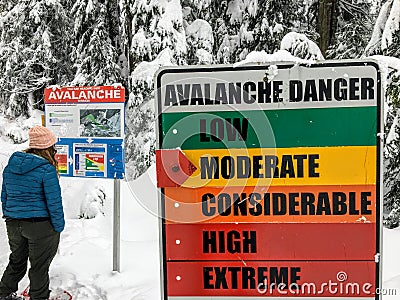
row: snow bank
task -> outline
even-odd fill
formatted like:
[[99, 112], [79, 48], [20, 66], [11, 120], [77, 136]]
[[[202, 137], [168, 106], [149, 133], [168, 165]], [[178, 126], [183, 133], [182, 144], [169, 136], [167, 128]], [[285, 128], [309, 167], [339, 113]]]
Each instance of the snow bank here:
[[41, 125], [41, 117], [43, 114], [43, 112], [38, 110], [32, 110], [32, 117], [28, 118], [21, 116], [14, 120], [9, 119], [3, 116], [0, 116], [0, 135], [5, 141], [9, 142], [14, 141], [12, 142], [16, 143], [9, 147], [14, 150], [14, 149], [19, 148], [18, 144], [23, 144], [20, 146], [27, 148], [28, 146], [27, 142], [28, 138], [28, 132], [29, 128], [37, 125]]
[[365, 58], [368, 59], [373, 59], [377, 61], [383, 69], [388, 69], [388, 68], [396, 70], [400, 70], [400, 59], [395, 57], [380, 55], [375, 55]]
[[152, 86], [155, 73], [160, 67], [165, 66], [169, 66], [173, 65], [172, 60], [173, 53], [168, 47], [158, 54], [158, 56], [154, 60], [150, 62], [144, 61], [137, 66], [132, 73], [132, 77], [133, 85], [137, 85], [140, 82], [145, 83], [149, 86]]
[[269, 54], [264, 51], [253, 51], [248, 54], [245, 60], [236, 63], [232, 66], [236, 67], [247, 64], [262, 64], [274, 62], [290, 62], [310, 64], [314, 62], [315, 61], [302, 59], [294, 56], [292, 54], [285, 50], [279, 50], [273, 54]]
[[311, 60], [325, 60], [317, 44], [309, 39], [305, 34], [294, 32], [290, 32], [284, 36], [281, 42], [281, 50], [286, 50], [295, 56]]

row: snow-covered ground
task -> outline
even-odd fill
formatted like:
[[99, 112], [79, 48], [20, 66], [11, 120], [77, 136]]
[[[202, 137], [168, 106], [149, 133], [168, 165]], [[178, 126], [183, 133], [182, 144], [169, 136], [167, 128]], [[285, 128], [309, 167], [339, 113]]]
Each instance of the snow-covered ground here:
[[[112, 242], [112, 213], [113, 181], [107, 180], [84, 179], [80, 180], [62, 178], [63, 198], [66, 208], [66, 215], [68, 215], [68, 202], [84, 197], [86, 192], [90, 192], [90, 187], [94, 185], [101, 185], [105, 188], [107, 196], [105, 214], [92, 219], [66, 218], [66, 227], [61, 236], [59, 251], [51, 267], [51, 285], [54, 290], [58, 287], [62, 287], [74, 295], [74, 299], [144, 299], [160, 299], [159, 277], [158, 224], [157, 218], [143, 209], [138, 200], [134, 198], [127, 182], [121, 183], [121, 273], [112, 272], [113, 265]], [[0, 223], [0, 268], [2, 272], [6, 266], [9, 252], [4, 221]], [[155, 189], [149, 186], [148, 197], [156, 197]], [[29, 282], [26, 276], [19, 287], [23, 289]], [[137, 188], [145, 186], [139, 181], [131, 186]]]
[[[51, 267], [51, 286], [54, 290], [58, 288], [63, 288], [71, 292], [76, 300], [97, 300], [101, 299], [116, 300], [122, 299], [133, 300], [161, 300], [160, 287], [160, 271], [158, 229], [158, 219], [155, 212], [157, 205], [157, 190], [155, 186], [155, 169], [153, 165], [145, 174], [135, 181], [121, 181], [121, 273], [113, 272], [112, 222], [113, 218], [112, 206], [113, 198], [113, 180], [101, 179], [91, 179], [61, 178], [64, 206], [66, 217], [66, 227], [61, 236], [60, 250]], [[398, 295], [384, 296], [383, 300], [398, 300], [400, 296], [400, 228], [391, 230], [384, 229], [383, 234], [384, 243], [383, 264], [383, 288], [395, 288]], [[95, 191], [97, 187], [102, 187], [106, 194], [104, 213], [93, 219], [78, 219], [80, 207], [83, 199]], [[26, 149], [27, 143], [14, 146], [7, 137], [0, 135], [0, 172], [4, 168], [11, 153], [17, 150]], [[0, 272], [2, 273], [7, 264], [9, 251], [6, 234], [5, 223], [0, 220]], [[10, 128], [14, 128], [15, 135], [24, 135], [18, 128], [31, 125], [38, 122], [38, 118], [26, 121], [21, 124], [9, 124], [7, 120], [0, 117], [0, 134], [5, 134]], [[27, 286], [28, 280], [27, 275], [20, 284], [21, 291]]]

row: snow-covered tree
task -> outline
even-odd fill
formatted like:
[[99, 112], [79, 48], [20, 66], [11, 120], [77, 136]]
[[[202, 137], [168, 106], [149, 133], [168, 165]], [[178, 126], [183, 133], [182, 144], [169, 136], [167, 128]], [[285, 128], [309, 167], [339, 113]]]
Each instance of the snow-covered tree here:
[[[399, 227], [400, 217], [400, 151], [399, 153], [400, 145], [400, 135], [399, 116], [398, 109], [391, 109], [388, 117], [390, 118], [385, 125], [385, 137], [385, 150], [384, 154], [385, 160], [385, 166], [384, 183], [386, 188], [386, 192], [384, 196], [384, 207], [390, 212], [388, 216], [384, 221], [385, 226], [392, 228]], [[397, 100], [399, 95], [398, 87], [393, 90], [388, 90], [388, 96], [397, 94]]]
[[80, 208], [79, 218], [90, 219], [94, 218], [98, 215], [104, 215], [104, 203], [106, 200], [106, 195], [105, 190], [103, 187], [99, 186], [95, 186], [91, 191], [86, 193], [86, 195], [84, 199], [81, 203]]
[[71, 55], [74, 65], [75, 75], [71, 85], [106, 85], [121, 82], [121, 70], [118, 64], [118, 53], [116, 48], [115, 33], [118, 29], [113, 26], [112, 17], [114, 10], [113, 2], [110, 0], [77, 0], [72, 8], [71, 13], [74, 17], [74, 35], [75, 39], [74, 50]]
[[128, 0], [119, 0], [118, 5], [118, 24], [119, 30], [118, 35], [119, 39], [118, 46], [119, 53], [118, 62], [121, 69], [121, 77], [122, 83], [125, 88], [130, 89], [129, 84], [129, 76], [130, 68], [129, 55], [129, 51], [131, 36], [131, 23], [130, 10], [128, 4]]
[[128, 176], [135, 178], [143, 173], [154, 161], [155, 138], [153, 122], [155, 118], [153, 106], [154, 95], [153, 80], [154, 73], [160, 66], [168, 64], [182, 64], [186, 62], [187, 47], [182, 15], [182, 8], [179, 0], [162, 0], [158, 1], [137, 0], [129, 2], [130, 11], [132, 36], [129, 43], [129, 63], [131, 70], [129, 86], [129, 100], [127, 106], [126, 157], [128, 168]]
[[0, 16], [0, 99], [7, 114], [11, 117], [22, 115], [30, 116], [33, 107], [41, 107], [43, 90], [46, 85], [54, 83], [62, 83], [67, 81], [69, 76], [69, 61], [67, 56], [70, 43], [67, 14], [62, 0], [40, 0], [34, 1], [23, 0], [19, 1], [5, 1], [2, 7], [3, 11]]
[[[217, 56], [219, 62], [232, 62], [244, 59], [249, 52], [254, 51], [260, 51], [264, 50], [268, 53], [272, 53], [279, 49], [281, 40], [285, 34], [296, 29], [299, 24], [304, 23], [304, 15], [302, 1], [276, 0], [232, 0], [227, 3], [226, 11], [222, 18], [225, 26], [220, 26], [223, 34]], [[218, 19], [220, 24], [222, 19]]]
[[212, 28], [208, 22], [201, 19], [197, 19], [186, 27], [186, 36], [188, 47], [187, 60], [192, 64], [213, 64], [213, 57], [212, 53], [214, 41], [213, 36], [213, 32]]
[[[224, 0], [218, 2], [210, 0], [182, 0], [183, 24], [186, 32], [188, 27], [188, 26], [198, 19], [201, 22], [208, 22], [211, 27], [213, 31], [213, 48], [212, 52], [214, 57], [218, 49], [218, 45], [222, 42], [223, 35], [226, 35], [226, 30], [225, 21], [223, 21], [223, 16], [226, 11], [228, 1]], [[189, 63], [191, 63], [190, 58], [191, 56], [189, 52]], [[188, 47], [188, 51], [190, 51], [190, 47]]]
[[286, 50], [295, 56], [303, 59], [318, 60], [323, 60], [324, 58], [317, 44], [309, 39], [306, 35], [294, 32], [290, 32], [284, 36], [281, 42], [281, 50]]
[[184, 9], [185, 29], [191, 31], [193, 29], [191, 24], [196, 24], [197, 20], [207, 21], [211, 25], [212, 29], [214, 45], [212, 54], [217, 63], [232, 63], [245, 58], [248, 53], [256, 50], [271, 53], [279, 49], [280, 42], [283, 36], [287, 33], [294, 30], [303, 30], [301, 24], [305, 23], [304, 14], [305, 9], [303, 0], [227, 0], [221, 1], [199, 0], [185, 0], [183, 3]]
[[393, 43], [395, 37], [400, 25], [400, 0], [389, 0], [383, 3], [373, 29], [371, 37], [367, 46], [366, 45], [365, 53], [366, 55], [381, 54], [385, 52], [389, 54], [387, 50]]
[[352, 0], [348, 1], [339, 1], [338, 5], [337, 24], [335, 36], [332, 44], [328, 48], [326, 57], [334, 59], [343, 59], [358, 58], [363, 55], [371, 31], [373, 27], [373, 21], [374, 17], [371, 13], [371, 3], [364, 0]]
[[258, 12], [258, 0], [252, 0], [246, 1], [238, 0], [232, 0], [227, 3], [226, 9], [220, 21], [224, 21], [223, 31], [224, 36], [221, 44], [218, 50], [218, 55], [219, 63], [223, 61], [232, 63], [241, 59], [244, 59], [249, 52], [249, 47], [252, 48], [251, 43], [254, 43], [254, 26], [253, 21], [256, 17]]
[[294, 31], [302, 32], [303, 29], [301, 24], [305, 23], [305, 13], [302, 1], [296, 0], [278, 0], [274, 1], [266, 0], [260, 0], [257, 5], [258, 7], [257, 12], [254, 17], [251, 17], [249, 27], [252, 31], [253, 37], [243, 44], [247, 47], [247, 52], [256, 50], [257, 51], [265, 50], [268, 53], [272, 53], [279, 49], [282, 38], [289, 32]]
[[360, 57], [365, 49], [366, 44], [365, 40], [368, 39], [373, 23], [375, 16], [376, 1], [368, 0], [312, 0], [307, 2], [309, 34], [315, 39], [323, 55], [328, 58], [335, 58], [340, 59]]
[[160, 67], [165, 66], [172, 65], [174, 61], [172, 49], [166, 48], [152, 62], [141, 62], [135, 69], [132, 74], [132, 89], [127, 106], [127, 113], [126, 120], [128, 125], [126, 135], [126, 159], [128, 168], [127, 173], [127, 178], [136, 178], [146, 171], [150, 165], [154, 162], [155, 138], [155, 120], [157, 120], [154, 109], [155, 108], [154, 99], [154, 77], [155, 73]]
[[168, 48], [172, 50], [174, 54], [174, 58], [179, 64], [184, 63], [186, 51], [185, 33], [183, 28], [182, 9], [179, 0], [173, 0], [169, 1], [165, 0], [156, 1], [140, 0], [131, 0], [130, 11], [132, 17], [131, 28], [133, 36], [130, 42], [131, 67], [134, 68], [142, 61], [152, 61], [163, 49]]
[[390, 212], [388, 217], [384, 221], [385, 226], [391, 228], [398, 227], [400, 223], [400, 153], [400, 109], [400, 70], [392, 70], [389, 75], [389, 80], [386, 94], [386, 98], [388, 110], [386, 114], [385, 127], [385, 137], [384, 160], [385, 158], [384, 181], [385, 187], [384, 204], [385, 208]]

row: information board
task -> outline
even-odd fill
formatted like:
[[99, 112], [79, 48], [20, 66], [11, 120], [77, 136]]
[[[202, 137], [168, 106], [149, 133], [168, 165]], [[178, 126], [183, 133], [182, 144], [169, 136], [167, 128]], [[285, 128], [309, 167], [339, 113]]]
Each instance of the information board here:
[[125, 120], [124, 114], [125, 91], [122, 86], [93, 86], [91, 87], [53, 87], [45, 89], [45, 113], [46, 127], [53, 131], [59, 139], [56, 145], [57, 151], [56, 157], [58, 161], [60, 174], [64, 176], [113, 178], [119, 179], [124, 177], [124, 150]]
[[379, 299], [376, 289], [380, 287], [382, 170], [381, 166], [382, 94], [379, 68], [373, 61], [327, 61], [309, 65], [293, 64], [196, 67], [163, 67], [156, 75], [156, 102], [158, 115], [157, 166], [157, 183], [160, 188], [161, 236], [163, 299], [170, 300], [309, 299]]

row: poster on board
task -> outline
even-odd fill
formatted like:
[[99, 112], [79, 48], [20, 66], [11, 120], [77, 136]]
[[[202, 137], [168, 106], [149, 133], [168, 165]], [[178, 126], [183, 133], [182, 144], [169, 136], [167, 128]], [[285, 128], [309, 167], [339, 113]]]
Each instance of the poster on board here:
[[61, 175], [68, 175], [69, 170], [68, 165], [69, 152], [69, 148], [68, 145], [56, 145], [57, 155], [56, 153], [55, 157], [58, 162], [59, 172]]
[[61, 176], [97, 177], [104, 178], [124, 178], [124, 154], [123, 147], [125, 131], [125, 119], [124, 115], [125, 91], [122, 86], [93, 86], [91, 87], [51, 87], [45, 89], [45, 113], [46, 127], [53, 131], [59, 139], [57, 146], [59, 167]]
[[107, 160], [107, 144], [87, 144], [73, 143], [74, 169], [74, 176], [95, 177], [105, 177], [106, 172], [107, 168], [106, 164]]

